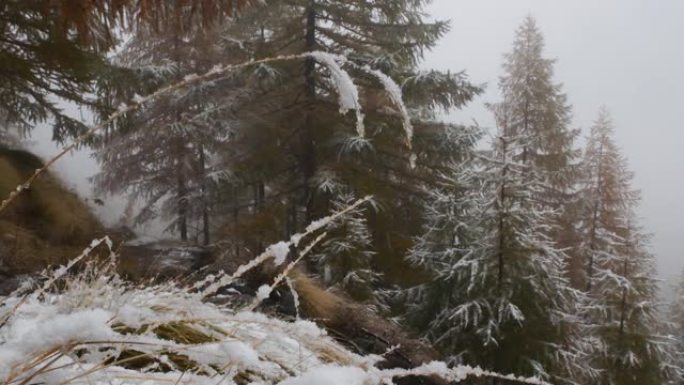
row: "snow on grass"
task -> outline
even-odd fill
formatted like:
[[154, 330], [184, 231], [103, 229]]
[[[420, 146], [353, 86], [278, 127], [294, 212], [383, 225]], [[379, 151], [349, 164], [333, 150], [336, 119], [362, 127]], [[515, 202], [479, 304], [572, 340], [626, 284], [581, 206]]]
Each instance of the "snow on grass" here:
[[[537, 385], [546, 385], [543, 381], [493, 373], [465, 366], [449, 367], [444, 362], [433, 362], [411, 369], [380, 369], [375, 366], [383, 357], [375, 355], [363, 355], [350, 351], [312, 322], [304, 320], [288, 322], [253, 311], [254, 305], [241, 310], [206, 302], [206, 295], [197, 285], [186, 288], [172, 282], [146, 287], [129, 284], [116, 276], [114, 258], [104, 262], [94, 260], [86, 261], [84, 256], [97, 247], [107, 246], [111, 254], [111, 242], [105, 238], [95, 242], [78, 257], [80, 272], [72, 272], [75, 262], [45, 274], [45, 283], [34, 290], [20, 290], [0, 300], [0, 384], [32, 384], [57, 385], [81, 384], [96, 385], [121, 384], [141, 385], [172, 384], [204, 384], [357, 385], [392, 384], [394, 379], [409, 376], [437, 376], [452, 382], [459, 382], [470, 376], [499, 378]], [[287, 272], [326, 234], [321, 234], [268, 285], [261, 286], [256, 303], [265, 298], [278, 283], [287, 280]], [[306, 232], [293, 237], [287, 244], [296, 247], [302, 239], [367, 200], [366, 199], [311, 225]]]
[[[46, 385], [69, 384], [216, 384], [219, 378], [227, 384], [242, 383], [296, 385], [330, 384], [351, 385], [390, 384], [392, 379], [412, 375], [438, 375], [450, 381], [459, 381], [470, 375], [510, 378], [467, 367], [448, 368], [445, 363], [435, 362], [413, 369], [379, 369], [374, 366], [382, 357], [372, 355], [364, 356], [351, 352], [327, 335], [326, 331], [309, 321], [288, 322], [258, 313], [227, 308], [202, 301], [202, 297], [190, 290], [172, 285], [134, 287], [120, 280], [112, 271], [111, 264], [103, 270], [91, 267], [76, 275], [63, 275], [50, 289], [16, 294], [3, 299], [0, 309], [4, 322], [0, 328], [0, 384], [42, 383]], [[530, 384], [544, 384], [536, 379], [521, 379]]]
[[78, 339], [97, 340], [105, 340], [113, 337], [115, 333], [106, 325], [111, 316], [109, 312], [102, 309], [91, 309], [77, 310], [69, 314], [57, 314], [54, 308], [37, 306], [24, 306], [16, 321], [0, 329], [0, 339], [2, 343], [0, 350], [0, 379], [7, 379], [10, 373], [11, 368], [21, 363], [35, 352], [46, 346], [61, 346]]
[[[64, 278], [64, 289], [18, 295], [4, 299], [0, 312], [6, 320], [0, 331], [0, 383], [18, 384], [30, 379], [31, 383], [57, 384], [78, 382], [95, 384], [118, 383], [142, 384], [173, 383], [182, 377], [181, 383], [216, 383], [216, 376], [226, 376], [226, 383], [239, 379], [256, 382], [277, 383], [302, 374], [312, 368], [323, 365], [332, 357], [347, 365], [359, 365], [364, 362], [362, 357], [346, 350], [310, 322], [286, 322], [257, 313], [237, 311], [201, 301], [200, 296], [185, 289], [170, 285], [143, 288], [130, 286], [106, 271], [97, 276], [90, 274]], [[109, 286], [111, 295], [103, 296], [101, 291]]]

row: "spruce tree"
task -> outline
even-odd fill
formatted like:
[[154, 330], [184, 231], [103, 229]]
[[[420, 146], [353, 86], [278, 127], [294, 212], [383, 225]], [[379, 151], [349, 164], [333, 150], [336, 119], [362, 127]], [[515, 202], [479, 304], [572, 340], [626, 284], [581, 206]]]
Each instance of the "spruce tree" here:
[[607, 111], [603, 108], [591, 129], [583, 161], [583, 182], [580, 191], [587, 198], [580, 228], [583, 241], [580, 250], [586, 264], [586, 278], [587, 302], [583, 307], [590, 331], [596, 342], [588, 362], [601, 372], [597, 382], [605, 385], [646, 384], [661, 384], [666, 378], [663, 359], [667, 346], [658, 334], [663, 331], [658, 316], [657, 301], [657, 283], [655, 279], [654, 258], [648, 251], [648, 238], [640, 229], [636, 220], [635, 209], [640, 196], [631, 186], [632, 173], [627, 170], [626, 163], [613, 139], [613, 126]]
[[408, 301], [407, 318], [427, 338], [456, 360], [496, 371], [570, 382], [583, 370], [579, 358], [579, 339], [571, 314], [579, 296], [564, 276], [564, 252], [556, 248], [550, 236], [553, 230], [549, 220], [558, 214], [533, 199], [547, 187], [541, 173], [535, 166], [523, 164], [520, 156], [528, 145], [530, 138], [501, 136], [497, 140], [491, 153], [479, 156], [475, 164], [454, 168], [450, 189], [433, 194], [433, 205], [427, 206], [428, 220], [424, 232], [408, 257], [410, 263], [432, 273], [433, 281], [405, 291]]

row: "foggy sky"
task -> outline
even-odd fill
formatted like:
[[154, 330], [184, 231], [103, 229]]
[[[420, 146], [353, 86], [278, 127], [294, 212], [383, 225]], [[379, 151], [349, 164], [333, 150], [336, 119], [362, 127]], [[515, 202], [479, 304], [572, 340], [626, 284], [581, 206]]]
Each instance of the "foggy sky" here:
[[573, 109], [573, 128], [581, 128], [585, 137], [601, 105], [606, 105], [612, 113], [617, 141], [635, 173], [634, 186], [641, 190], [643, 200], [640, 211], [646, 231], [653, 234], [653, 251], [657, 258], [660, 276], [669, 280], [684, 269], [684, 257], [681, 252], [684, 239], [681, 222], [684, 217], [684, 123], [684, 0], [435, 0], [428, 10], [435, 19], [452, 19], [451, 31], [432, 52], [427, 54], [424, 67], [456, 71], [465, 69], [474, 83], [488, 83], [486, 93], [463, 110], [450, 114], [449, 120], [468, 124], [474, 119], [483, 127], [494, 127], [493, 117], [484, 107], [484, 102], [500, 101], [496, 82], [501, 74], [502, 55], [511, 49], [515, 30], [527, 14], [534, 16], [545, 38], [547, 57], [557, 59], [555, 81], [563, 83]]

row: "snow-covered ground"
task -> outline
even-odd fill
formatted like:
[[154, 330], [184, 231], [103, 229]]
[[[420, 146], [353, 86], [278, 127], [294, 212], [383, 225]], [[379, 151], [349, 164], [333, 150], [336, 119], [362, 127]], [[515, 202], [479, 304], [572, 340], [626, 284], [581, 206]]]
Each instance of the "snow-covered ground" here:
[[[70, 384], [204, 384], [363, 385], [392, 383], [392, 379], [410, 375], [435, 375], [455, 383], [469, 376], [500, 376], [476, 368], [450, 367], [441, 362], [433, 362], [414, 369], [379, 369], [375, 366], [383, 356], [358, 354], [348, 350], [312, 322], [300, 319], [290, 322], [245, 309], [230, 308], [205, 301], [207, 291], [181, 287], [173, 283], [154, 286], [131, 286], [113, 273], [116, 260], [112, 253], [108, 262], [90, 262], [77, 273], [70, 273], [78, 263], [84, 263], [93, 248], [112, 246], [106, 238], [98, 241], [68, 265], [45, 274], [41, 282], [25, 286], [6, 298], [0, 297], [0, 384], [40, 383], [45, 385]], [[526, 383], [543, 384], [537, 379], [518, 379]]]

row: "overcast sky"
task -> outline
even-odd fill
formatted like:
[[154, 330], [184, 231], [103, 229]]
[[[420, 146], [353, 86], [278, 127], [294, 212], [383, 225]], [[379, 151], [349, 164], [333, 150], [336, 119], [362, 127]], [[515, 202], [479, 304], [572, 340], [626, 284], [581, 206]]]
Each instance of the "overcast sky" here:
[[484, 102], [499, 101], [497, 81], [501, 71], [502, 55], [510, 50], [515, 30], [527, 14], [534, 16], [545, 38], [547, 57], [557, 58], [555, 80], [562, 83], [573, 107], [573, 126], [586, 132], [604, 103], [612, 113], [616, 129], [616, 138], [636, 175], [634, 184], [642, 192], [643, 200], [640, 213], [647, 231], [654, 233], [653, 246], [661, 276], [668, 279], [684, 269], [684, 257], [681, 252], [684, 235], [681, 222], [684, 218], [684, 123], [684, 0], [435, 0], [428, 10], [433, 17], [452, 20], [452, 29], [435, 50], [426, 56], [426, 68], [465, 70], [475, 83], [488, 83], [487, 92], [467, 108], [450, 116], [451, 121], [470, 122], [474, 119], [482, 126], [493, 127], [493, 119], [483, 106]]

